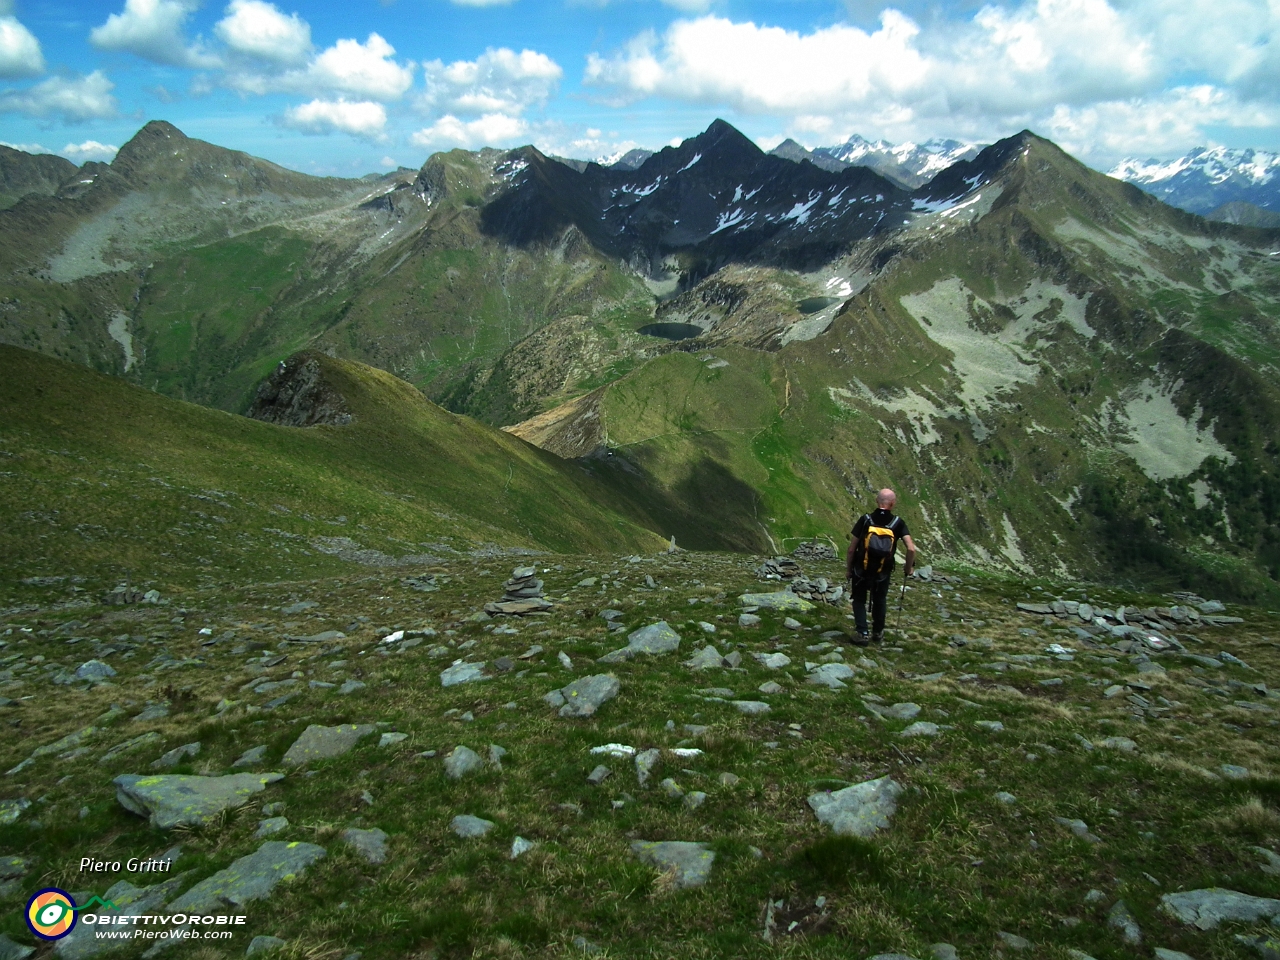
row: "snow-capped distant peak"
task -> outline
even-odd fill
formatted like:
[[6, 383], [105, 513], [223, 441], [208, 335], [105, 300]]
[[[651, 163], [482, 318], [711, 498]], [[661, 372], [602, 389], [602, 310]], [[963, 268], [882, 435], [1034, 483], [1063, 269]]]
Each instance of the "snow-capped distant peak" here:
[[1108, 173], [1112, 177], [1138, 185], [1169, 203], [1197, 213], [1208, 214], [1227, 203], [1244, 202], [1269, 210], [1280, 211], [1280, 154], [1270, 151], [1216, 147], [1199, 147], [1176, 159], [1124, 159]]

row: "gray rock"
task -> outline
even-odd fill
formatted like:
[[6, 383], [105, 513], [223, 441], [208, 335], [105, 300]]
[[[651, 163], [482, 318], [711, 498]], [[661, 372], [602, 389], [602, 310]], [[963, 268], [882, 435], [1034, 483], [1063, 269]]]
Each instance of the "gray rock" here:
[[380, 829], [375, 828], [369, 829], [347, 828], [340, 835], [342, 840], [355, 849], [356, 853], [367, 862], [374, 865], [384, 864], [387, 858], [386, 843], [388, 838], [386, 833]]
[[153, 827], [168, 829], [181, 825], [198, 825], [208, 821], [224, 810], [240, 806], [268, 785], [283, 779], [284, 774], [274, 772], [259, 774], [244, 773], [218, 777], [179, 775], [155, 775], [151, 776], [121, 775], [112, 780], [117, 788], [117, 800], [126, 810], [149, 819]]
[[1231, 764], [1222, 764], [1220, 768], [1222, 775], [1228, 779], [1235, 780], [1247, 779], [1250, 775], [1248, 768], [1242, 766]]
[[1119, 931], [1124, 941], [1131, 946], [1135, 946], [1141, 943], [1142, 937], [1140, 927], [1124, 901], [1120, 900], [1116, 902], [1108, 913], [1107, 925]]
[[790, 657], [783, 653], [754, 653], [752, 656], [763, 666], [767, 669], [776, 670], [790, 665], [791, 661]]
[[1097, 960], [1094, 957], [1084, 952], [1074, 948], [1067, 948], [1066, 952], [1070, 960]]
[[344, 724], [331, 727], [313, 724], [306, 728], [285, 754], [282, 763], [291, 766], [300, 766], [313, 761], [331, 759], [344, 755], [354, 748], [360, 739], [378, 731], [374, 724]]
[[512, 860], [516, 859], [536, 846], [535, 842], [529, 840], [517, 835], [513, 840], [509, 856]]
[[769, 704], [761, 701], [735, 700], [731, 703], [739, 712], [751, 716], [764, 714], [770, 712], [771, 708]]
[[1183, 952], [1170, 949], [1158, 947], [1154, 949], [1154, 955], [1157, 960], [1195, 960], [1191, 956]]
[[601, 705], [617, 696], [620, 689], [620, 681], [613, 674], [600, 674], [577, 679], [558, 691], [564, 701], [559, 710], [559, 716], [569, 718], [594, 716]]
[[974, 726], [993, 733], [1003, 732], [1005, 728], [1001, 721], [978, 720], [974, 722]]
[[763, 694], [770, 695], [776, 694], [784, 692], [784, 688], [776, 682], [771, 680], [764, 683], [758, 687], [758, 691]]
[[58, 740], [35, 749], [30, 757], [34, 759], [51, 754], [62, 753], [80, 746], [98, 730], [95, 726], [87, 726], [65, 736]]
[[995, 798], [1001, 803], [1007, 805], [1013, 805], [1017, 803], [1016, 797], [1010, 793], [1004, 791], [1000, 791], [995, 794]]
[[660, 782], [659, 787], [665, 796], [671, 799], [680, 799], [685, 795], [685, 791], [678, 785], [674, 779], [666, 778]]
[[635, 631], [628, 636], [628, 649], [634, 653], [655, 654], [675, 652], [680, 647], [681, 637], [664, 621], [660, 621]]
[[1250, 848], [1264, 859], [1265, 863], [1260, 868], [1263, 873], [1274, 876], [1280, 876], [1280, 855], [1266, 847], [1255, 846]]
[[722, 772], [717, 779], [720, 784], [725, 787], [733, 787], [739, 782], [740, 778], [736, 775], [730, 772]]
[[262, 762], [268, 749], [267, 745], [259, 745], [247, 750], [231, 764], [233, 768], [239, 768], [253, 766], [257, 765]]
[[723, 658], [715, 646], [708, 645], [695, 652], [692, 658], [684, 662], [685, 667], [695, 670], [718, 669], [724, 666]]
[[796, 631], [801, 629], [802, 625], [799, 621], [791, 617], [786, 617], [783, 621], [783, 626], [787, 629]]
[[917, 704], [912, 702], [907, 702], [903, 703], [896, 703], [886, 708], [882, 708], [881, 715], [889, 719], [910, 721], [915, 719], [921, 711], [921, 707]]
[[203, 914], [216, 911], [226, 911], [228, 906], [241, 907], [253, 901], [267, 898], [281, 882], [292, 881], [309, 867], [326, 855], [325, 849], [315, 844], [299, 842], [266, 841], [253, 853], [238, 859], [229, 866], [197, 884], [170, 904], [168, 908], [174, 912]]
[[636, 753], [634, 760], [638, 781], [641, 786], [645, 785], [652, 772], [660, 760], [661, 752], [655, 747]]
[[692, 791], [683, 797], [683, 804], [686, 809], [694, 810], [700, 807], [705, 801], [707, 797], [706, 793], [702, 791]]
[[1016, 951], [1023, 951], [1031, 949], [1032, 943], [1025, 938], [1007, 931], [997, 931], [997, 937], [1001, 942], [1003, 946]]
[[402, 742], [408, 738], [408, 734], [401, 732], [383, 732], [379, 740], [378, 747], [383, 748], [395, 745]]
[[733, 650], [724, 657], [725, 665], [732, 668], [737, 668], [741, 666], [742, 658], [741, 652], [737, 650]]
[[739, 615], [738, 623], [739, 627], [748, 629], [758, 627], [761, 622], [761, 618], [757, 615], [753, 613], [743, 613]]
[[814, 604], [789, 591], [780, 591], [769, 593], [744, 594], [739, 597], [740, 603], [744, 606], [778, 610], [788, 612], [807, 612], [814, 609]]
[[599, 785], [613, 773], [606, 765], [598, 765], [588, 774], [587, 781], [593, 785]]
[[441, 687], [448, 687], [465, 683], [483, 681], [491, 678], [484, 674], [485, 662], [473, 663], [458, 661], [440, 673]]
[[1209, 888], [1162, 895], [1161, 900], [1161, 909], [1178, 920], [1193, 925], [1202, 930], [1215, 929], [1220, 922], [1237, 920], [1251, 922], [1280, 916], [1280, 900], [1253, 896], [1222, 888]]
[[352, 679], [349, 679], [342, 683], [338, 690], [339, 695], [349, 695], [358, 691], [367, 688], [364, 682]]
[[279, 949], [287, 945], [287, 941], [274, 936], [264, 935], [258, 935], [251, 940], [245, 952], [246, 958], [257, 954]]
[[451, 820], [450, 827], [457, 836], [466, 839], [478, 838], [485, 835], [495, 826], [494, 822], [470, 815], [458, 815]]
[[912, 737], [931, 737], [939, 735], [940, 729], [938, 725], [934, 723], [925, 721], [917, 721], [909, 726], [898, 734], [899, 737], [909, 738]]
[[663, 873], [672, 875], [672, 885], [677, 889], [703, 886], [709, 878], [716, 854], [704, 843], [679, 841], [652, 842], [640, 840], [631, 843], [631, 850], [641, 861], [654, 867]]
[[117, 671], [103, 661], [96, 659], [92, 659], [78, 666], [75, 672], [76, 679], [84, 681], [100, 682], [117, 675]]
[[489, 763], [497, 769], [502, 770], [502, 758], [508, 755], [508, 751], [504, 747], [494, 744], [490, 744], [488, 753]]
[[809, 683], [824, 686], [833, 689], [842, 689], [847, 686], [843, 681], [850, 679], [855, 675], [855, 671], [846, 664], [840, 662], [824, 663], [811, 672], [807, 679]]
[[957, 951], [955, 947], [949, 943], [940, 942], [931, 945], [929, 949], [931, 957], [935, 960], [959, 960]]
[[151, 764], [151, 769], [160, 770], [172, 769], [187, 758], [197, 756], [201, 749], [201, 743], [197, 741], [179, 746], [167, 752]]
[[271, 836], [284, 830], [288, 827], [289, 821], [283, 815], [262, 820], [259, 823], [254, 836], [259, 839]]
[[26, 875], [28, 867], [28, 861], [18, 856], [0, 857], [0, 879], [8, 880], [22, 877]]
[[457, 780], [468, 774], [483, 769], [484, 761], [478, 753], [463, 745], [458, 745], [444, 760], [445, 772], [450, 779]]
[[132, 718], [132, 722], [149, 722], [167, 718], [169, 715], [169, 705], [165, 703], [147, 705], [142, 711]]
[[1099, 746], [1110, 749], [1114, 749], [1122, 752], [1131, 753], [1136, 751], [1137, 745], [1132, 739], [1120, 736], [1106, 738], [1099, 743]]
[[1197, 605], [1199, 609], [1202, 613], [1211, 614], [1222, 613], [1226, 609], [1224, 604], [1217, 600], [1207, 600]]
[[14, 824], [21, 816], [24, 811], [31, 806], [31, 801], [24, 798], [0, 800], [0, 825]]
[[34, 952], [35, 948], [17, 943], [4, 934], [0, 934], [0, 960], [25, 960]]
[[1270, 936], [1252, 936], [1237, 934], [1234, 939], [1238, 942], [1253, 949], [1262, 960], [1280, 960], [1280, 937]]
[[1055, 821], [1059, 824], [1067, 828], [1076, 837], [1087, 840], [1092, 843], [1098, 843], [1102, 841], [1090, 831], [1085, 821], [1078, 819], [1072, 819], [1060, 817], [1054, 817]]
[[877, 779], [866, 781], [834, 792], [826, 791], [808, 796], [808, 803], [819, 821], [831, 827], [837, 835], [846, 835], [866, 838], [887, 827], [897, 807], [897, 799], [904, 790], [888, 776]]

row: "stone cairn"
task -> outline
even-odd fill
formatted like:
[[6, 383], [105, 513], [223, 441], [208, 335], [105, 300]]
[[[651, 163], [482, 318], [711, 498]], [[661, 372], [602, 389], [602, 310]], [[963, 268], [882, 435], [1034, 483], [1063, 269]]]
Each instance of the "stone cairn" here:
[[788, 586], [789, 591], [805, 599], [815, 602], [822, 602], [834, 605], [839, 604], [845, 596], [845, 589], [842, 583], [831, 584], [824, 576], [811, 580], [802, 576], [792, 579]]
[[521, 615], [549, 609], [553, 604], [543, 596], [544, 583], [536, 577], [536, 568], [531, 565], [514, 568], [512, 577], [503, 584], [504, 592], [502, 601], [494, 603], [486, 603], [484, 609], [489, 615], [500, 614]]
[[788, 580], [801, 576], [802, 571], [798, 564], [788, 556], [778, 556], [766, 560], [756, 571], [758, 578], [775, 581]]
[[831, 562], [837, 561], [839, 557], [835, 549], [829, 543], [819, 540], [804, 541], [794, 549], [791, 556], [800, 561], [811, 562], [818, 562], [822, 561]]

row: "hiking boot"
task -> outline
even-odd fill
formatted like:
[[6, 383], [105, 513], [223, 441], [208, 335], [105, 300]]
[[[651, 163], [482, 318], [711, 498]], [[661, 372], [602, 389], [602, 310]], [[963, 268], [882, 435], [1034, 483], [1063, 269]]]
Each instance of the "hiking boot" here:
[[863, 632], [856, 632], [853, 636], [849, 638], [851, 644], [858, 647], [866, 647], [869, 642], [867, 633]]
[[870, 641], [877, 644], [882, 643], [884, 639], [883, 631], [882, 631], [872, 633], [870, 637]]

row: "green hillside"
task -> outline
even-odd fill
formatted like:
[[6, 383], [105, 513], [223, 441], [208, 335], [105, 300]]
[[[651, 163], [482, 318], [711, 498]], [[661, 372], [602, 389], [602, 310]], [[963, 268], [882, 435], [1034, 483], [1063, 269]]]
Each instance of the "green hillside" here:
[[110, 587], [121, 578], [159, 587], [223, 581], [280, 580], [350, 569], [353, 561], [376, 565], [411, 556], [418, 564], [479, 550], [651, 550], [663, 544], [659, 537], [611, 509], [609, 495], [577, 468], [502, 432], [442, 410], [387, 373], [359, 364], [319, 357], [331, 387], [345, 398], [354, 419], [348, 426], [281, 427], [165, 398], [84, 368], [11, 347], [0, 347], [0, 579], [9, 584], [35, 577], [83, 577], [86, 588]]

